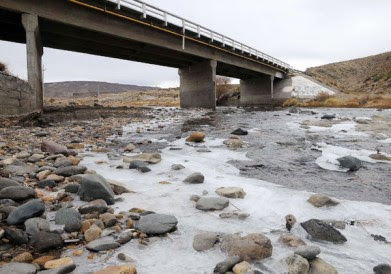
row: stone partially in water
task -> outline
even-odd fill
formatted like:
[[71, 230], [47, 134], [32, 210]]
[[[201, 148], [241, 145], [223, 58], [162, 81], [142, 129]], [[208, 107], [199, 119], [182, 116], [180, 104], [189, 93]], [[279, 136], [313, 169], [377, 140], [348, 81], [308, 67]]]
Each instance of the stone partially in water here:
[[113, 238], [108, 237], [106, 238], [101, 238], [88, 243], [86, 246], [87, 249], [91, 251], [95, 251], [96, 252], [119, 248], [118, 247], [121, 245], [112, 239]]
[[294, 254], [299, 255], [304, 258], [308, 260], [310, 260], [315, 259], [317, 255], [319, 255], [321, 251], [319, 247], [317, 246], [302, 246], [304, 247], [299, 247], [299, 248], [295, 250]]
[[135, 226], [135, 229], [140, 231], [148, 235], [158, 235], [166, 233], [175, 230], [178, 222], [177, 218], [173, 216], [164, 214], [148, 214], [148, 215], [141, 217]]
[[321, 118], [321, 119], [325, 119], [329, 120], [334, 119], [336, 118], [336, 114], [334, 113], [327, 113], [329, 114], [324, 114]]
[[234, 131], [230, 133], [234, 135], [238, 135], [242, 136], [243, 135], [247, 135], [248, 133], [248, 131], [246, 130], [244, 130], [240, 128], [239, 128]]
[[87, 171], [87, 168], [83, 166], [68, 166], [64, 167], [61, 167], [57, 169], [53, 172], [53, 174], [66, 177], [69, 177], [74, 175], [83, 174]]
[[113, 205], [115, 201], [114, 198], [114, 193], [111, 187], [107, 181], [101, 176], [96, 174], [89, 174], [83, 176], [80, 183], [80, 188], [78, 193], [82, 201], [92, 201], [97, 199], [101, 199], [105, 200], [108, 205]]
[[200, 210], [206, 211], [221, 210], [229, 206], [229, 201], [227, 198], [221, 197], [201, 197], [196, 203], [196, 208]]
[[341, 167], [349, 169], [351, 171], [356, 171], [362, 167], [362, 162], [358, 158], [351, 156], [345, 156], [337, 159]]
[[193, 173], [187, 177], [185, 178], [184, 182], [190, 184], [202, 184], [204, 181], [204, 176], [203, 174], [199, 172], [194, 172], [196, 173]]
[[203, 132], [192, 132], [190, 136], [185, 140], [188, 142], [203, 142], [203, 141], [205, 137], [205, 133]]
[[335, 206], [339, 204], [340, 203], [332, 199], [327, 196], [320, 194], [313, 194], [315, 195], [311, 195], [310, 198], [306, 201], [308, 202], [314, 206], [320, 208], [318, 207], [328, 206], [326, 207]]
[[291, 214], [289, 214], [285, 216], [286, 223], [286, 227], [289, 232], [293, 227], [297, 221], [296, 220], [295, 216]]
[[315, 259], [310, 261], [310, 272], [309, 270], [308, 274], [317, 274], [321, 273], [328, 274], [338, 274], [337, 270], [330, 264], [319, 258], [315, 258]]
[[373, 269], [374, 273], [377, 274], [391, 274], [391, 265], [387, 264], [380, 264], [376, 266]]
[[217, 189], [216, 190], [215, 192], [220, 196], [222, 196], [228, 198], [238, 198], [242, 199], [244, 198], [246, 194], [242, 188], [238, 187], [221, 187]]
[[295, 254], [286, 258], [286, 262], [288, 265], [288, 273], [291, 274], [307, 274], [309, 270], [310, 267], [308, 261], [304, 258], [301, 256]]
[[215, 266], [213, 273], [224, 274], [229, 272], [237, 263], [241, 262], [241, 258], [238, 256], [232, 256], [219, 263]]
[[129, 169], [136, 169], [144, 167], [147, 167], [148, 165], [148, 163], [144, 161], [138, 160], [133, 160], [129, 162]]
[[197, 251], [204, 251], [212, 248], [218, 240], [218, 233], [212, 232], [204, 232], [206, 233], [201, 233], [194, 236], [193, 241], [193, 248]]
[[279, 239], [283, 244], [287, 246], [292, 247], [306, 246], [306, 243], [299, 237], [295, 235], [291, 234], [283, 234]]
[[336, 243], [343, 243], [347, 241], [347, 240], [344, 235], [334, 228], [326, 223], [320, 220], [315, 219], [311, 219], [307, 221], [300, 224], [314, 240], [322, 240], [331, 242]]
[[124, 157], [123, 162], [128, 163], [133, 162], [131, 161], [137, 160], [145, 162], [152, 164], [156, 164], [160, 162], [162, 159], [160, 154], [158, 153], [142, 153], [134, 156], [130, 156]]

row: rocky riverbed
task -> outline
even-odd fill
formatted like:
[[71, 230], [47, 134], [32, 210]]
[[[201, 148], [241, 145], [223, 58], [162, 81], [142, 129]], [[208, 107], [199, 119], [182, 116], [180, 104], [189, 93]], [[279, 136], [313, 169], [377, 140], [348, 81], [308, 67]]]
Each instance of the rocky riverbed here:
[[40, 122], [40, 126], [0, 128], [0, 239], [1, 273], [259, 273], [390, 273], [391, 235], [391, 186], [389, 182], [391, 130], [391, 111], [330, 109], [265, 111], [256, 109], [220, 108], [215, 113], [202, 110], [181, 110], [174, 108], [150, 108], [128, 117], [84, 120]]

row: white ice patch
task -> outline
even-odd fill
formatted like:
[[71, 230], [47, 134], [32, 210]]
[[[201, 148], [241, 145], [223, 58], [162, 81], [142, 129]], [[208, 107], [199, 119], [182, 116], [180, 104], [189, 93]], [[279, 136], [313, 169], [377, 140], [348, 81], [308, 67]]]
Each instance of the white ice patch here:
[[[186, 145], [183, 138], [172, 143], [171, 147], [179, 147], [183, 150], [169, 150], [169, 147], [162, 151], [162, 161], [155, 165], [150, 165], [152, 171], [148, 173], [141, 173], [135, 170], [113, 168], [117, 164], [122, 164], [122, 161], [110, 161], [105, 154], [97, 154], [93, 157], [85, 157], [81, 164], [95, 170], [106, 178], [120, 182], [135, 192], [122, 195], [124, 201], [115, 203], [115, 212], [124, 211], [136, 207], [176, 216], [178, 220], [178, 230], [168, 236], [152, 240], [148, 246], [140, 245], [136, 239], [122, 246], [107, 258], [106, 264], [100, 259], [89, 261], [82, 257], [74, 257], [80, 272], [101, 269], [103, 264], [112, 265], [119, 264], [115, 256], [121, 252], [133, 257], [139, 274], [170, 273], [211, 273], [216, 264], [228, 256], [217, 247], [205, 252], [196, 252], [192, 247], [193, 236], [204, 231], [214, 231], [224, 233], [241, 232], [245, 234], [256, 232], [261, 232], [271, 239], [273, 246], [273, 256], [261, 262], [274, 272], [263, 271], [266, 273], [286, 273], [287, 269], [283, 259], [292, 254], [294, 249], [288, 248], [277, 241], [282, 232], [277, 233], [272, 230], [284, 230], [285, 215], [294, 214], [300, 223], [312, 218], [342, 220], [361, 220], [360, 225], [350, 226], [341, 231], [347, 238], [347, 243], [340, 245], [323, 242], [312, 242], [305, 239], [307, 233], [297, 224], [292, 233], [304, 238], [308, 245], [318, 245], [321, 249], [320, 258], [335, 266], [340, 274], [363, 273], [371, 273], [374, 266], [380, 263], [390, 263], [391, 246], [372, 240], [371, 233], [381, 234], [389, 240], [391, 239], [391, 218], [387, 218], [391, 212], [391, 206], [376, 203], [347, 201], [340, 200], [341, 204], [331, 208], [315, 208], [306, 201], [311, 194], [307, 192], [292, 190], [260, 180], [241, 177], [239, 170], [226, 162], [230, 160], [246, 160], [245, 152], [230, 151], [222, 144], [223, 139], [206, 139], [202, 145], [210, 148], [210, 153], [198, 153], [196, 147]], [[194, 194], [201, 195], [203, 190], [207, 190], [210, 196], [216, 196], [215, 189], [224, 186], [233, 186], [242, 187], [247, 194], [244, 199], [230, 199], [232, 205], [222, 211], [214, 212], [205, 212], [197, 210], [189, 197]], [[252, 215], [245, 220], [219, 218], [219, 213], [232, 211], [237, 208]], [[205, 183], [198, 185], [190, 185], [182, 182], [192, 172], [202, 172], [205, 177]], [[342, 155], [343, 149], [325, 145], [325, 151], [332, 151], [336, 155]], [[182, 164], [187, 168], [177, 171], [171, 170], [171, 164]], [[106, 160], [108, 164], [97, 165], [96, 160]], [[172, 183], [168, 185], [162, 185], [157, 182], [165, 180]], [[358, 155], [363, 159], [366, 154]]]
[[[344, 156], [352, 156], [357, 158], [364, 162], [375, 163], [379, 162], [390, 163], [390, 161], [375, 160], [369, 157], [370, 155], [378, 153], [375, 151], [365, 150], [363, 149], [359, 150], [355, 150], [332, 145], [328, 145], [322, 142], [323, 143], [318, 143], [316, 149], [322, 151], [322, 155], [318, 158], [316, 160], [317, 165], [324, 169], [344, 172], [348, 172], [348, 169], [340, 167], [337, 159]], [[388, 154], [384, 154], [385, 156], [390, 157]]]

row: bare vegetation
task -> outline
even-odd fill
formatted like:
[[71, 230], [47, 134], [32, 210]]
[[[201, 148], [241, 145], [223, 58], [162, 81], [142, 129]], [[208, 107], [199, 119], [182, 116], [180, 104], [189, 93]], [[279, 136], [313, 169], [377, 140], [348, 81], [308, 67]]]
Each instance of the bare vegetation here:
[[7, 70], [7, 69], [6, 65], [0, 62], [0, 72], [6, 72]]

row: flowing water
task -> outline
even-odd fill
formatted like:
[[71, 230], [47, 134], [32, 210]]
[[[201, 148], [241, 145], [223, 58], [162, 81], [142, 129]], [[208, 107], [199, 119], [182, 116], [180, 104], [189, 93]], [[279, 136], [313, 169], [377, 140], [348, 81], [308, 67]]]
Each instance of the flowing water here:
[[[235, 108], [219, 108], [215, 113], [198, 110], [152, 109], [153, 119], [147, 123], [132, 124], [125, 127], [122, 136], [112, 136], [111, 141], [121, 144], [151, 140], [139, 146], [142, 152], [161, 151], [162, 162], [150, 166], [152, 171], [144, 174], [134, 170], [114, 168], [122, 164], [122, 160], [110, 160], [106, 154], [85, 153], [82, 164], [111, 180], [118, 181], [136, 193], [122, 194], [124, 200], [115, 204], [116, 212], [125, 211], [135, 207], [176, 216], [178, 220], [178, 230], [165, 237], [153, 237], [147, 246], [139, 244], [137, 240], [133, 240], [112, 253], [101, 255], [108, 264], [118, 264], [116, 254], [122, 252], [132, 257], [139, 273], [211, 273], [215, 265], [227, 257], [217, 246], [205, 252], [197, 252], [192, 247], [193, 236], [200, 232], [213, 231], [223, 234], [240, 232], [244, 235], [254, 232], [261, 232], [272, 240], [274, 256], [251, 265], [264, 273], [287, 273], [287, 266], [283, 260], [295, 250], [281, 244], [278, 239], [285, 231], [285, 215], [294, 214], [300, 223], [312, 218], [340, 220], [349, 223], [342, 232], [348, 240], [344, 245], [311, 241], [299, 224], [291, 232], [304, 239], [308, 245], [317, 245], [322, 249], [319, 257], [336, 267], [339, 273], [371, 273], [374, 266], [381, 263], [391, 263], [391, 244], [373, 240], [371, 234], [382, 235], [391, 242], [391, 184], [389, 176], [391, 166], [388, 161], [375, 161], [368, 156], [379, 151], [386, 156], [390, 156], [391, 112], [370, 109], [338, 110], [317, 109], [318, 115], [308, 112], [288, 115], [287, 110], [279, 111], [246, 110]], [[189, 197], [194, 194], [201, 195], [205, 189], [209, 196], [216, 196], [215, 189], [224, 186], [241, 186], [247, 194], [244, 199], [231, 199], [231, 205], [221, 212], [228, 212], [239, 209], [250, 214], [246, 220], [230, 219], [221, 219], [218, 212], [205, 212], [197, 210]], [[236, 150], [228, 150], [223, 143], [237, 127], [249, 130], [249, 134], [240, 138], [246, 142], [246, 147]], [[315, 208], [305, 200], [313, 193], [321, 193], [337, 199], [341, 204], [330, 208]], [[336, 165], [336, 157], [352, 155], [363, 160], [363, 167], [355, 172], [347, 172]], [[185, 137], [193, 130], [205, 131], [207, 136], [204, 143], [196, 145], [185, 143]], [[202, 172], [206, 178], [204, 184], [190, 185], [182, 183], [185, 177], [194, 172]], [[102, 267], [100, 259], [86, 262], [85, 257], [80, 257], [80, 271], [91, 271]], [[321, 115], [328, 112], [337, 113], [337, 119], [330, 121], [320, 120]], [[178, 171], [171, 170], [171, 164], [183, 164], [185, 169]], [[362, 118], [358, 119], [360, 123], [355, 122], [354, 117], [372, 117], [371, 120]], [[167, 180], [172, 184], [158, 184]]]

